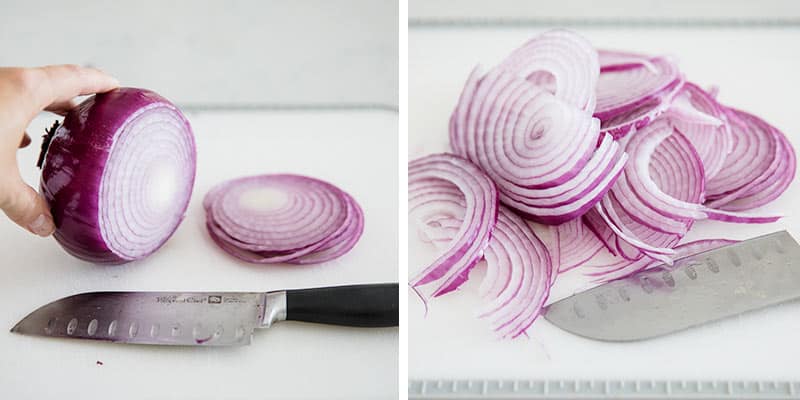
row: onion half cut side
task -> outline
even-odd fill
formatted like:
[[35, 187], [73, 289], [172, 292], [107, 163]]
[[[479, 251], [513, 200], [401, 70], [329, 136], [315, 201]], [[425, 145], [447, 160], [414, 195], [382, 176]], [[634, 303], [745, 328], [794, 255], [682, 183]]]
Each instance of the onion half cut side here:
[[130, 88], [122, 88], [91, 97], [67, 114], [61, 127], [56, 130], [46, 150], [41, 177], [41, 191], [50, 206], [56, 226], [54, 237], [69, 253], [81, 259], [100, 264], [119, 264], [143, 258], [158, 250], [176, 230], [183, 218], [190, 199], [195, 177], [196, 153], [192, 130], [187, 119], [172, 103], [152, 91]]
[[289, 174], [270, 174], [239, 178], [218, 184], [206, 194], [203, 203], [206, 213], [206, 225], [209, 235], [223, 250], [244, 261], [259, 264], [314, 264], [332, 260], [345, 254], [355, 246], [364, 229], [364, 217], [361, 208], [352, 196], [333, 185], [324, 181], [306, 176]]

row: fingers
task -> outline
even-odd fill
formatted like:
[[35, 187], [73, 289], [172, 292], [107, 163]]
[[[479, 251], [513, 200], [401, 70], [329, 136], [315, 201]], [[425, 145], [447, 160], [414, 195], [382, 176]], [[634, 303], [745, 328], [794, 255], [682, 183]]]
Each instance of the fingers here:
[[105, 92], [118, 87], [119, 83], [115, 78], [95, 68], [83, 67], [75, 65], [54, 65], [36, 68], [43, 73], [44, 82], [39, 86], [39, 93], [35, 94], [40, 103], [46, 106], [56, 104], [62, 105], [67, 104], [78, 96]]
[[39, 236], [48, 236], [54, 232], [55, 226], [51, 215], [45, 200], [30, 186], [26, 184], [20, 179], [16, 179], [2, 188], [3, 200], [0, 205], [9, 218], [22, 227]]
[[20, 143], [19, 148], [23, 148], [28, 146], [31, 142], [31, 140], [30, 136], [26, 133], [24, 133]]
[[61, 116], [65, 116], [68, 112], [77, 106], [77, 103], [74, 98], [64, 101], [55, 102], [46, 107], [44, 110], [49, 111]]

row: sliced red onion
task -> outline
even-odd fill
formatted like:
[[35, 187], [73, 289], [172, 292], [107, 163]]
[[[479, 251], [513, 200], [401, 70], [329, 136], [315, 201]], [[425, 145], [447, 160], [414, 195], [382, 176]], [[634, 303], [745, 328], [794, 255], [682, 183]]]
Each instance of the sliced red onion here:
[[[670, 269], [668, 265], [662, 264], [651, 258], [644, 257], [634, 261], [619, 259], [611, 264], [591, 266], [591, 272], [587, 272], [587, 275], [597, 277], [596, 282], [606, 282], [624, 278], [639, 271], [656, 267], [660, 267], [666, 269]], [[675, 260], [695, 255], [724, 246], [738, 242], [737, 240], [717, 239], [704, 239], [679, 245], [674, 248], [675, 252]]]
[[481, 317], [485, 317], [491, 320], [492, 329], [502, 338], [515, 338], [524, 333], [540, 314], [547, 299], [554, 274], [551, 258], [545, 246], [526, 222], [507, 208], [500, 207], [497, 223], [491, 240], [486, 250], [487, 274], [481, 287], [488, 287], [483, 298], [487, 302], [480, 312]]
[[67, 114], [62, 125], [55, 133], [47, 149], [41, 177], [41, 192], [49, 204], [57, 228], [54, 237], [69, 253], [81, 259], [100, 264], [118, 264], [147, 257], [161, 247], [175, 231], [184, 217], [194, 183], [196, 159], [195, 142], [188, 120], [171, 102], [150, 91], [131, 88], [121, 88], [91, 97]]
[[567, 30], [558, 29], [545, 32], [535, 37], [513, 52], [497, 67], [509, 72], [513, 75], [528, 80], [535, 86], [546, 88], [560, 100], [589, 113], [595, 109], [596, 99], [594, 90], [597, 83], [599, 68], [597, 53], [591, 43], [581, 36]]
[[576, 219], [556, 226], [557, 258], [558, 273], [563, 273], [575, 268], [583, 265], [603, 249], [603, 244], [585, 224], [582, 219]]
[[[591, 273], [601, 281], [618, 279], [645, 268], [672, 264], [675, 259], [730, 243], [725, 240], [705, 240], [677, 246], [697, 220], [708, 219], [727, 222], [760, 223], [776, 221], [776, 216], [749, 215], [739, 212], [769, 202], [784, 192], [795, 176], [796, 157], [790, 143], [780, 131], [752, 115], [720, 105], [716, 99], [716, 87], [707, 91], [685, 80], [672, 59], [617, 51], [596, 51], [581, 37], [566, 31], [551, 31], [529, 41], [495, 68], [485, 72], [478, 66], [469, 76], [448, 124], [452, 151], [478, 166], [469, 176], [483, 173], [496, 187], [501, 206], [488, 246], [479, 222], [475, 222], [468, 198], [480, 197], [480, 190], [464, 194], [455, 177], [417, 179], [409, 184], [410, 209], [419, 214], [420, 237], [446, 250], [445, 261], [461, 263], [451, 272], [449, 263], [439, 271], [428, 270], [416, 278], [434, 280], [448, 272], [452, 284], [439, 286], [438, 294], [451, 290], [466, 279], [469, 270], [483, 253], [489, 268], [478, 292], [487, 299], [485, 316], [493, 317], [493, 328], [505, 338], [522, 334], [539, 313], [556, 273], [552, 269], [545, 280], [542, 276], [544, 246], [534, 233], [549, 229], [555, 238], [545, 259], [563, 272], [586, 264], [605, 247], [616, 259], [613, 263], [594, 267]], [[519, 217], [555, 226], [533, 228]], [[461, 239], [473, 234], [472, 248]]]
[[440, 283], [431, 293], [432, 297], [440, 296], [458, 288], [467, 278], [469, 272], [482, 257], [497, 219], [498, 200], [495, 186], [489, 177], [473, 164], [466, 160], [450, 154], [434, 154], [409, 162], [409, 210], [413, 210], [434, 202], [430, 197], [440, 192], [451, 190], [453, 186], [463, 194], [465, 204], [462, 219], [463, 223], [448, 247], [438, 259], [418, 273], [410, 281], [410, 285], [415, 288], [436, 281]]
[[675, 63], [664, 57], [650, 57], [636, 54], [600, 50], [599, 54], [602, 67], [597, 86], [597, 106], [593, 115], [601, 120], [601, 133], [607, 133], [616, 138], [621, 138], [631, 132], [645, 127], [668, 109], [673, 97], [677, 94], [683, 83], [683, 78]]
[[654, 74], [659, 74], [659, 68], [652, 62], [651, 57], [645, 55], [621, 51], [609, 50], [598, 50], [598, 56], [601, 73], [605, 72], [618, 71], [643, 67], [647, 69]]
[[765, 204], [775, 199], [786, 190], [793, 180], [796, 172], [796, 156], [792, 147], [782, 132], [752, 114], [729, 108], [726, 112], [733, 137], [733, 146], [718, 174], [708, 181], [708, 206], [733, 211], [748, 210]]
[[656, 261], [671, 265], [675, 255], [672, 249], [686, 233], [695, 220], [707, 218], [723, 221], [756, 223], [774, 221], [777, 217], [760, 217], [720, 211], [703, 205], [705, 180], [702, 163], [698, 154], [687, 138], [677, 131], [667, 119], [660, 119], [639, 132], [628, 140], [626, 148], [633, 160], [607, 196], [585, 218], [597, 225], [600, 218], [615, 235], [613, 243], [607, 240], [607, 245], [613, 247], [623, 260], [636, 263], [624, 267], [626, 274], [647, 262]]
[[547, 224], [558, 224], [579, 217], [594, 205], [611, 186], [621, 171], [626, 159], [615, 142], [606, 136], [597, 148], [598, 121], [583, 111], [563, 102], [530, 82], [500, 69], [493, 69], [485, 77], [477, 67], [469, 78], [451, 118], [450, 127], [451, 146], [456, 153], [477, 164], [497, 185], [501, 202], [535, 221]]
[[362, 234], [364, 225], [363, 213], [360, 207], [350, 195], [331, 184], [317, 179], [304, 176], [287, 174], [275, 174], [245, 177], [223, 182], [207, 193], [203, 203], [207, 215], [206, 225], [210, 236], [223, 250], [244, 261], [262, 264], [286, 263], [291, 264], [304, 264], [319, 263], [338, 258], [352, 249]]
[[[695, 173], [697, 184], [702, 192], [705, 181], [702, 162], [691, 144], [665, 120], [659, 120], [633, 136], [626, 147], [626, 151], [632, 155], [632, 161], [626, 169], [625, 174], [631, 187], [636, 194], [641, 197], [644, 203], [666, 217], [676, 219], [702, 219], [706, 218], [728, 222], [759, 223], [773, 222], [780, 217], [774, 216], [756, 216], [714, 209], [701, 204], [702, 200], [698, 202], [680, 200], [660, 188], [650, 173], [650, 163], [656, 147], [668, 138], [675, 138], [687, 148], [692, 156], [685, 158], [688, 162], [683, 168], [683, 173]], [[679, 182], [674, 185], [664, 186], [668, 188], [681, 188], [686, 182]]]
[[[513, 338], [523, 334], [539, 315], [548, 296], [553, 274], [551, 258], [545, 246], [526, 222], [507, 208], [500, 206], [492, 235], [484, 254], [487, 265], [487, 271], [478, 291], [486, 303], [479, 312], [480, 316], [491, 320], [491, 327], [501, 338]], [[437, 181], [413, 188], [410, 192], [410, 213], [415, 214], [420, 234], [424, 241], [433, 243], [440, 248], [446, 248], [458, 234], [467, 205], [464, 196], [456, 186], [443, 181]]]
[[713, 97], [695, 84], [687, 82], [676, 97], [670, 107], [668, 116], [670, 123], [690, 141], [697, 151], [704, 167], [706, 179], [710, 181], [723, 168], [725, 161], [733, 146], [733, 139], [727, 121], [723, 107], [717, 103]]

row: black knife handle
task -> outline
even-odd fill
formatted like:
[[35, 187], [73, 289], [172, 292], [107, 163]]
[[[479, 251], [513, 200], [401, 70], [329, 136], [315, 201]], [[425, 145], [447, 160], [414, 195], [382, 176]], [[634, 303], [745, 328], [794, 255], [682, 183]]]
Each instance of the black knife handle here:
[[286, 319], [290, 320], [357, 327], [389, 327], [398, 326], [399, 312], [399, 287], [397, 283], [385, 283], [383, 284], [370, 284], [304, 289], [290, 290], [286, 291]]

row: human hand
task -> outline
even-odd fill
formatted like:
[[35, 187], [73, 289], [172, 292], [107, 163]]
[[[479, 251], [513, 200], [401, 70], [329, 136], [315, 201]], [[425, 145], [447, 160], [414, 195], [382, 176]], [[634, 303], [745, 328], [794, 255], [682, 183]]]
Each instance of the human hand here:
[[31, 141], [25, 130], [35, 116], [44, 110], [63, 115], [75, 106], [74, 100], [76, 96], [105, 92], [118, 87], [118, 81], [100, 70], [72, 65], [57, 65], [34, 68], [0, 68], [0, 207], [10, 219], [22, 227], [40, 236], [47, 236], [53, 233], [55, 226], [47, 204], [35, 189], [25, 183], [21, 177], [16, 156], [18, 149], [27, 146]]

